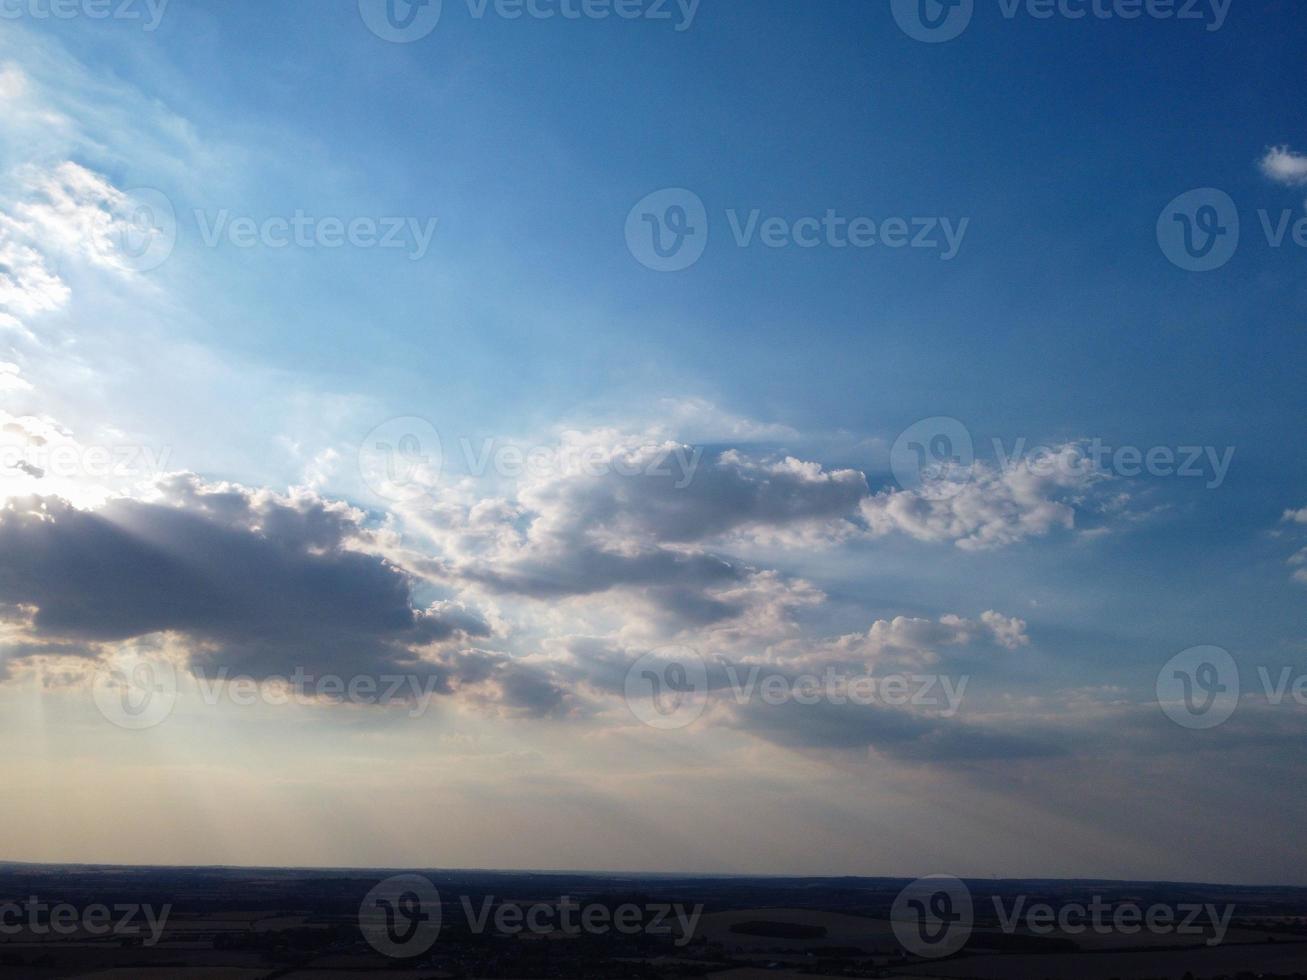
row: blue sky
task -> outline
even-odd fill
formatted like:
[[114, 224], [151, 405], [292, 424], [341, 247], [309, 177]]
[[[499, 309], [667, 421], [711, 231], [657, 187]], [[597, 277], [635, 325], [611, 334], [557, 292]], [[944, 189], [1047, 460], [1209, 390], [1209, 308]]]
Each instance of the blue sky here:
[[[1307, 466], [1297, 447], [1304, 419], [1305, 248], [1292, 240], [1307, 197], [1307, 131], [1284, 87], [1301, 75], [1301, 11], [1280, 0], [1193, 6], [1195, 18], [1033, 16], [1028, 7], [977, 0], [965, 31], [943, 44], [908, 37], [886, 3], [708, 2], [665, 19], [507, 18], [448, 0], [429, 36], [394, 44], [371, 32], [357, 2], [261, 4], [172, 0], [152, 31], [139, 19], [51, 18], [25, 0], [0, 22], [0, 250], [0, 410], [30, 467], [0, 481], [0, 534], [31, 555], [0, 571], [0, 691], [15, 727], [42, 721], [52, 801], [98, 792], [111, 809], [131, 801], [87, 770], [132, 771], [146, 794], [170, 770], [186, 774], [192, 797], [160, 800], [143, 827], [57, 834], [40, 803], [23, 805], [13, 858], [147, 860], [159, 840], [172, 861], [277, 862], [707, 868], [722, 870], [1007, 873], [1306, 881], [1296, 828], [1233, 846], [1220, 829], [1264, 810], [1301, 776], [1303, 704], [1266, 697], [1256, 670], [1303, 672]], [[774, 670], [924, 671], [971, 679], [962, 711], [945, 719], [903, 710], [772, 712], [716, 701], [683, 732], [651, 731], [623, 711], [621, 676], [641, 655], [673, 648]], [[297, 667], [438, 676], [443, 696], [420, 718], [310, 706], [296, 712], [187, 701], [158, 730], [118, 732], [83, 695], [103, 664], [146, 651], [193, 677], [225, 669], [264, 681]], [[322, 733], [374, 769], [378, 792], [435, 800], [418, 835], [377, 839], [386, 812], [350, 802], [348, 819], [311, 840], [260, 838], [250, 828], [344, 801]], [[1207, 731], [1171, 723], [1156, 684], [1171, 656], [1210, 643], [1234, 654], [1244, 693], [1231, 720]], [[756, 219], [896, 219], [957, 247], [739, 246], [732, 228]], [[1224, 191], [1239, 216], [1239, 248], [1214, 271], [1187, 271], [1158, 242], [1172, 200], [1198, 187]], [[667, 188], [702, 204], [709, 237], [701, 258], [679, 272], [651, 270], [625, 229], [638, 201]], [[401, 247], [241, 245], [231, 223], [291, 220], [396, 222]], [[939, 417], [966, 432], [977, 462], [926, 490], [903, 478], [902, 432]], [[416, 418], [439, 434], [444, 467], [380, 490], [359, 451], [415, 430]], [[472, 471], [483, 447], [587, 448], [635, 473]], [[141, 270], [119, 253], [142, 187], [176, 219], [162, 262]], [[277, 791], [290, 763], [239, 737], [198, 769], [208, 712], [284, 745], [298, 767], [293, 794]], [[295, 598], [283, 623], [247, 588], [268, 547], [298, 557], [262, 587]], [[207, 796], [245, 799], [255, 824], [223, 812], [203, 842], [183, 833]], [[639, 819], [671, 758], [687, 768], [660, 830]], [[148, 449], [124, 473], [85, 473], [87, 447]], [[685, 487], [649, 471], [658, 447], [699, 460]], [[1150, 475], [1111, 455], [1085, 462], [1096, 445], [1173, 454]], [[730, 843], [728, 798], [763, 812], [750, 843]], [[854, 869], [833, 848], [871, 826], [883, 833]], [[463, 828], [517, 786], [521, 798], [479, 835]], [[40, 462], [65, 439], [84, 465], [65, 475]], [[544, 827], [539, 853], [504, 840], [529, 826]], [[80, 732], [104, 730], [102, 749], [77, 748]], [[1200, 476], [1173, 473], [1192, 446]]]

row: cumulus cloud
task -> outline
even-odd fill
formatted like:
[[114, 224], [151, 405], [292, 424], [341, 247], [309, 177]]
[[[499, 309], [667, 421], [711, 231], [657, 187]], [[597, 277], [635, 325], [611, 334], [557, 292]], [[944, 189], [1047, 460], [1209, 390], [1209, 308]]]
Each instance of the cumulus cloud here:
[[1077, 508], [1108, 475], [1094, 466], [1077, 445], [1067, 443], [1038, 460], [1017, 460], [1001, 468], [977, 461], [972, 467], [969, 480], [952, 486], [946, 497], [923, 490], [887, 489], [861, 502], [861, 511], [873, 535], [880, 536], [898, 532], [925, 542], [951, 542], [961, 549], [977, 551], [998, 548], [1076, 526]]
[[847, 668], [869, 671], [937, 667], [949, 661], [951, 656], [979, 643], [1013, 652], [1030, 644], [1026, 621], [990, 610], [973, 620], [953, 613], [935, 619], [900, 616], [875, 621], [866, 632], [849, 634], [815, 643], [801, 639], [786, 640], [773, 646], [769, 652], [769, 659], [795, 670], [814, 670], [832, 664]]
[[[457, 688], [460, 662], [438, 648], [442, 642], [490, 635], [486, 619], [459, 602], [438, 601], [421, 608], [413, 602], [411, 577], [383, 558], [364, 550], [368, 542], [360, 511], [305, 491], [286, 496], [230, 485], [206, 484], [194, 476], [180, 475], [160, 482], [150, 500], [117, 498], [94, 510], [81, 510], [56, 497], [10, 498], [0, 510], [0, 605], [10, 623], [19, 622], [27, 642], [77, 644], [93, 651], [114, 643], [157, 634], [173, 634], [185, 639], [192, 668], [203, 674], [227, 669], [258, 678], [287, 675], [297, 668], [340, 673], [427, 672]], [[501, 664], [504, 677], [516, 676]]]
[[1289, 186], [1298, 186], [1307, 185], [1307, 155], [1296, 153], [1284, 145], [1268, 148], [1260, 162], [1261, 171], [1269, 178], [1279, 183]]
[[685, 624], [703, 626], [739, 617], [776, 596], [777, 580], [717, 548], [726, 536], [760, 529], [848, 521], [867, 492], [864, 475], [853, 470], [833, 471], [793, 459], [755, 460], [733, 450], [704, 459], [701, 452], [680, 444], [620, 443], [591, 458], [588, 466], [528, 479], [513, 498], [440, 498], [414, 516], [443, 552], [441, 559], [424, 565], [430, 573], [499, 593], [542, 599], [598, 595], [620, 590], [637, 594]]

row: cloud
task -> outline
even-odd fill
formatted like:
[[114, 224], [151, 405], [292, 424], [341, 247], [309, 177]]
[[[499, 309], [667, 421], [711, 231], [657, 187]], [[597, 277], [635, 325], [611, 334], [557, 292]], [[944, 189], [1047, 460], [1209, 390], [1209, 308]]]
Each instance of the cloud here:
[[795, 750], [873, 752], [906, 761], [949, 764], [988, 760], [1004, 760], [1057, 757], [1067, 754], [1066, 748], [1049, 738], [990, 725], [979, 725], [948, 718], [933, 717], [885, 706], [823, 701], [809, 705], [790, 701], [775, 705], [752, 701], [734, 708], [731, 726], [783, 747]]
[[1307, 155], [1295, 153], [1286, 146], [1270, 147], [1260, 161], [1261, 171], [1270, 179], [1287, 186], [1298, 186], [1307, 185]]
[[[1287, 560], [1288, 565], [1295, 567], [1291, 577], [1293, 581], [1307, 585], [1307, 547], [1302, 547]], [[1297, 509], [1289, 509], [1284, 512], [1281, 523], [1300, 525], [1307, 525], [1307, 507]]]
[[936, 619], [900, 616], [875, 621], [866, 632], [849, 634], [815, 643], [801, 639], [791, 639], [774, 645], [769, 652], [771, 661], [796, 671], [819, 670], [828, 664], [861, 671], [874, 671], [882, 669], [920, 669], [940, 666], [952, 658], [948, 655], [982, 642], [1011, 652], [1029, 645], [1026, 621], [990, 610], [973, 620], [954, 614], [946, 614]]
[[1096, 486], [1110, 477], [1092, 464], [1077, 445], [1069, 444], [1057, 448], [1041, 460], [1019, 460], [1000, 468], [979, 461], [972, 465], [969, 481], [950, 488], [952, 495], [941, 497], [919, 490], [887, 489], [861, 502], [861, 511], [874, 537], [899, 532], [924, 542], [951, 542], [961, 549], [977, 551], [995, 549], [1060, 530], [1074, 530], [1078, 507], [1085, 503]]
[[27, 75], [16, 65], [11, 63], [0, 65], [0, 100], [11, 101], [19, 99], [26, 93], [28, 85]]
[[297, 668], [366, 674], [400, 671], [448, 672], [450, 666], [425, 657], [438, 643], [490, 635], [486, 620], [460, 603], [442, 600], [420, 609], [413, 601], [411, 577], [383, 558], [363, 551], [369, 541], [358, 511], [305, 491], [286, 496], [181, 475], [159, 482], [152, 500], [115, 498], [96, 510], [81, 510], [56, 497], [11, 498], [0, 510], [0, 608], [26, 611], [28, 640], [83, 644], [90, 648], [157, 634], [176, 634], [186, 639], [192, 668], [204, 674], [225, 668], [259, 678], [285, 675]]
[[30, 390], [32, 386], [22, 376], [19, 366], [10, 362], [0, 361], [0, 393]]
[[58, 275], [49, 268], [42, 253], [19, 240], [20, 230], [0, 213], [0, 309], [16, 319], [57, 310], [63, 307], [69, 299], [70, 290]]
[[[71, 161], [65, 161], [49, 169], [29, 167], [22, 171], [19, 182], [25, 197], [11, 206], [11, 215], [3, 219], [11, 230], [39, 243], [47, 254], [74, 257], [125, 276], [133, 273], [132, 261], [125, 248], [138, 232], [138, 202], [97, 173]], [[150, 222], [160, 220], [154, 215]]]
[[434, 575], [499, 593], [542, 599], [588, 596], [624, 591], [637, 594], [684, 625], [704, 626], [741, 616], [775, 597], [777, 582], [763, 571], [722, 552], [725, 537], [761, 529], [848, 521], [867, 492], [865, 477], [854, 470], [826, 471], [821, 466], [792, 459], [754, 460], [732, 449], [705, 460], [700, 450], [677, 443], [648, 444], [627, 440], [591, 457], [590, 466], [529, 478], [513, 498], [456, 498], [448, 493], [412, 515], [444, 554], [424, 567]]

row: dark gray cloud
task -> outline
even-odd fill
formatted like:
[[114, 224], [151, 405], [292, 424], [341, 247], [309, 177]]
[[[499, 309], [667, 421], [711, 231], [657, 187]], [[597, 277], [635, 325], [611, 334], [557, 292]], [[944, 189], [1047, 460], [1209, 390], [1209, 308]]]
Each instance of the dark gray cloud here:
[[352, 548], [362, 539], [356, 511], [307, 494], [289, 498], [232, 487], [209, 487], [192, 477], [176, 477], [161, 485], [158, 500], [114, 499], [96, 511], [80, 510], [53, 496], [11, 499], [0, 510], [0, 606], [30, 610], [26, 642], [105, 644], [163, 632], [181, 634], [190, 640], [193, 666], [202, 672], [224, 667], [257, 677], [283, 675], [296, 667], [371, 672], [420, 664], [422, 648], [459, 636], [486, 637], [491, 629], [481, 616], [455, 603], [439, 603], [425, 609], [413, 605], [411, 576], [383, 558]]
[[[610, 467], [596, 477], [557, 480], [533, 491], [527, 498], [532, 508], [546, 515], [548, 524], [559, 534], [606, 532], [643, 541], [684, 544], [698, 542], [752, 526], [775, 528], [808, 521], [850, 518], [870, 492], [864, 475], [854, 470], [827, 471], [818, 465], [789, 458], [772, 462], [758, 461], [729, 450], [688, 470], [663, 471], [655, 465], [634, 462]], [[691, 454], [689, 447], [682, 447], [684, 457]]]

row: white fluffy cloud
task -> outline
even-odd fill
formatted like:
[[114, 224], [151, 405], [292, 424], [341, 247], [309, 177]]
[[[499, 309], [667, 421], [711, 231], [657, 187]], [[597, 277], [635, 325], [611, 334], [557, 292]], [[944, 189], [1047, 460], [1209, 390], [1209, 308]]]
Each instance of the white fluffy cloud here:
[[1261, 171], [1270, 179], [1289, 186], [1299, 186], [1307, 184], [1307, 155], [1295, 153], [1286, 146], [1268, 148], [1260, 163]]
[[861, 502], [861, 510], [874, 536], [900, 532], [925, 542], [950, 542], [965, 550], [983, 550], [1007, 546], [1028, 538], [1044, 536], [1057, 529], [1072, 530], [1076, 525], [1077, 508], [1099, 484], [1108, 479], [1074, 444], [1065, 444], [1038, 461], [1017, 460], [1002, 468], [979, 462], [973, 464], [968, 481], [951, 488], [952, 495], [941, 497], [918, 490], [886, 490]]

